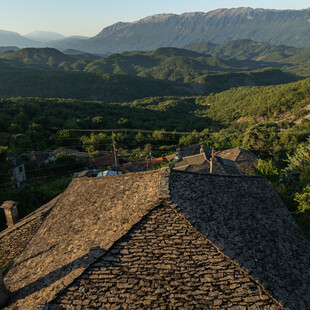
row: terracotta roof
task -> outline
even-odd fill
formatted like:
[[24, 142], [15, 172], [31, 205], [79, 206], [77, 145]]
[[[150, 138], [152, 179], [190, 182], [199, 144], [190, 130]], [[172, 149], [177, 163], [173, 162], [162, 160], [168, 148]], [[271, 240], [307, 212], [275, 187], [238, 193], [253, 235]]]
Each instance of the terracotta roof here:
[[110, 151], [98, 151], [99, 157], [104, 156], [109, 156], [107, 155], [113, 156], [113, 153]]
[[290, 309], [306, 309], [310, 302], [310, 244], [296, 224], [286, 208], [266, 180], [260, 177], [212, 175], [163, 170], [100, 178], [86, 178], [74, 179], [23, 251], [15, 260], [4, 281], [12, 293], [9, 308], [34, 309], [48, 302], [68, 307], [81, 306], [97, 308], [116, 307], [123, 302], [133, 309], [145, 307], [162, 307], [168, 304], [173, 308], [183, 307], [185, 303], [189, 308], [242, 309], [281, 309], [282, 307], [273, 297]]
[[139, 172], [146, 171], [146, 165], [138, 163], [130, 162], [128, 163], [123, 164], [121, 168], [124, 173], [133, 172]]
[[228, 159], [233, 160], [236, 164], [238, 168], [241, 173], [245, 174], [253, 170], [253, 166], [257, 164], [258, 162], [258, 157], [253, 153], [251, 151], [240, 148], [234, 148], [232, 149], [228, 149], [217, 153], [216, 155], [224, 159]]
[[111, 153], [109, 154], [95, 158], [92, 158], [92, 162], [95, 166], [100, 167], [109, 166], [113, 164], [114, 166], [114, 161], [113, 154]]
[[167, 163], [168, 161], [165, 157], [162, 157], [158, 158], [151, 159], [148, 161], [142, 161], [126, 163], [122, 165], [122, 170], [125, 172], [138, 172], [145, 171], [147, 166], [150, 167], [158, 164]]

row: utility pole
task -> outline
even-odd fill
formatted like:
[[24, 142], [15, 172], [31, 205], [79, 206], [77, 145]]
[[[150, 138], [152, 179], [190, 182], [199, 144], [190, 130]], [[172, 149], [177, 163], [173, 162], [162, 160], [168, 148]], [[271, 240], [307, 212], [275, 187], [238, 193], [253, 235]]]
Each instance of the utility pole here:
[[213, 165], [214, 153], [214, 149], [212, 149], [212, 152], [210, 160], [210, 174], [214, 173], [213, 172]]
[[115, 143], [114, 137], [114, 133], [112, 130], [112, 138], [113, 146], [114, 154], [114, 158], [116, 167], [117, 175], [118, 173], [118, 168], [117, 157]]

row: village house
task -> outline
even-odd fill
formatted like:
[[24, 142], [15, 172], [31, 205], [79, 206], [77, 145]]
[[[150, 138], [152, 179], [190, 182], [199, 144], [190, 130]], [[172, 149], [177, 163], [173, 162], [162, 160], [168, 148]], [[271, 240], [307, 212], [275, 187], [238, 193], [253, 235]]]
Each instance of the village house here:
[[[204, 174], [163, 169], [153, 171], [95, 178], [75, 178], [64, 193], [25, 218], [0, 233], [0, 246], [6, 258], [12, 259], [11, 266], [4, 278], [4, 283], [9, 292], [2, 300], [9, 298], [5, 309], [37, 309], [43, 306], [47, 309], [140, 309], [145, 308], [168, 309], [307, 309], [310, 303], [310, 244], [280, 199], [265, 178], [256, 176]], [[6, 291], [2, 282], [2, 292]]]
[[61, 147], [55, 150], [51, 153], [51, 157], [52, 161], [54, 161], [57, 155], [57, 154], [64, 153], [70, 154], [75, 156], [77, 158], [75, 159], [86, 161], [86, 162], [89, 161], [90, 158], [88, 153], [86, 152], [80, 152], [79, 150], [63, 147]]
[[45, 163], [50, 163], [48, 162], [52, 161], [51, 154], [49, 152], [45, 152], [33, 151], [28, 155], [29, 161], [31, 163], [33, 163], [39, 166]]
[[226, 159], [234, 161], [238, 169], [242, 174], [246, 174], [253, 171], [254, 167], [254, 165], [257, 165], [258, 161], [258, 157], [252, 152], [251, 151], [236, 147], [236, 148], [224, 150], [216, 153], [216, 156], [222, 158], [222, 159]]
[[174, 167], [175, 170], [179, 170], [191, 172], [207, 173], [211, 173], [233, 175], [239, 175], [240, 173], [234, 161], [216, 156], [211, 155], [207, 155], [203, 146], [201, 146], [199, 154], [183, 157], [182, 161], [176, 163]]
[[192, 145], [184, 147], [177, 149], [176, 154], [179, 159], [190, 156], [200, 154], [201, 152], [201, 148], [203, 148], [204, 154], [205, 152], [207, 158], [210, 158], [212, 153], [212, 150], [209, 148], [203, 145], [199, 144], [194, 144], [196, 145]]
[[26, 175], [25, 167], [24, 166], [24, 162], [20, 157], [15, 154], [11, 152], [8, 155], [9, 164], [10, 168], [11, 179], [15, 186], [15, 187], [19, 188], [21, 184], [27, 180]]

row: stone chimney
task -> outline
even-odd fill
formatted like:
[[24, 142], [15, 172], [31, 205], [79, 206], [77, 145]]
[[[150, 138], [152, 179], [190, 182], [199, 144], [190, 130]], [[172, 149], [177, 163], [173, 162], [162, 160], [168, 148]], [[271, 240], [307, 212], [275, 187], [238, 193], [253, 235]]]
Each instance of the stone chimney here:
[[3, 281], [2, 271], [0, 267], [0, 309], [6, 305], [9, 297], [9, 291], [7, 290]]
[[10, 227], [17, 223], [19, 219], [18, 216], [18, 212], [17, 207], [18, 203], [13, 201], [5, 201], [1, 206], [0, 208], [4, 209], [5, 214], [7, 223], [7, 226]]
[[204, 153], [204, 148], [203, 144], [201, 144], [200, 149], [200, 154]]

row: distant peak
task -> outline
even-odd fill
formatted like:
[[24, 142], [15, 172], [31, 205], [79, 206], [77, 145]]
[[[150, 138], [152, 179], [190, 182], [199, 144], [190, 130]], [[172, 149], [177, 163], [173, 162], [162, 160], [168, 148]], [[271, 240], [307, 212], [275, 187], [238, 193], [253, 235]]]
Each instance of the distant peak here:
[[156, 22], [163, 21], [173, 16], [177, 16], [177, 14], [168, 13], [170, 14], [163, 13], [165, 14], [158, 14], [146, 17], [138, 21], [134, 22], [135, 23], [152, 22]]

